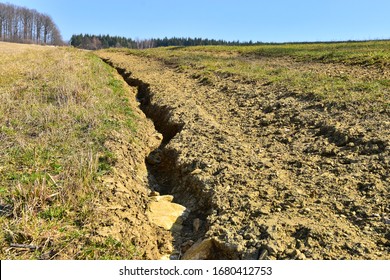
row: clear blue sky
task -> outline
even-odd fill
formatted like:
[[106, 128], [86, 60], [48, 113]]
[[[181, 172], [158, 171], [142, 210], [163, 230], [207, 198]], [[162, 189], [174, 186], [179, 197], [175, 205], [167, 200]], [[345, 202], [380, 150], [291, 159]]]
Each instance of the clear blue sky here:
[[390, 0], [230, 0], [89, 0], [6, 0], [0, 1], [31, 8], [50, 15], [58, 26], [65, 40], [69, 40], [73, 34], [87, 33], [92, 34], [108, 34], [141, 39], [171, 37], [199, 37], [213, 39], [272, 42], [347, 40], [390, 39]]

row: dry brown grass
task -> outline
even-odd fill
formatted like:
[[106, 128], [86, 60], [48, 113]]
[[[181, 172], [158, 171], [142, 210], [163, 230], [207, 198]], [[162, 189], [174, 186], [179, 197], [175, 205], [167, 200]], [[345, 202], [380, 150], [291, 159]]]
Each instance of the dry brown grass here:
[[0, 222], [1, 232], [0, 239], [0, 259], [47, 259], [130, 258], [134, 249], [131, 244], [110, 238], [102, 242], [95, 242], [93, 238], [93, 225], [102, 213], [98, 213], [95, 204], [102, 198], [104, 191], [99, 179], [103, 175], [108, 173], [115, 160], [115, 155], [103, 145], [112, 130], [120, 130], [131, 140], [134, 130], [134, 115], [127, 105], [126, 90], [111, 68], [91, 53], [72, 49], [0, 43]]

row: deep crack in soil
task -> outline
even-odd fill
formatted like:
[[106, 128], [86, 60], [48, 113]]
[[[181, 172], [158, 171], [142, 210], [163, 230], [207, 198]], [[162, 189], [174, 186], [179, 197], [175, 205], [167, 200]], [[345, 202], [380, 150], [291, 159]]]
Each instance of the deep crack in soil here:
[[[178, 257], [185, 259], [390, 259], [389, 205], [390, 167], [390, 132], [389, 109], [373, 110], [368, 106], [327, 104], [315, 99], [301, 97], [285, 89], [277, 88], [271, 84], [261, 85], [241, 82], [235, 78], [224, 78], [213, 84], [202, 84], [190, 74], [181, 73], [149, 58], [143, 58], [119, 53], [99, 52], [102, 58], [117, 69], [130, 86], [137, 87], [140, 106], [147, 116], [153, 120], [156, 128], [164, 137], [161, 145], [148, 156], [149, 184], [152, 189], [164, 194], [172, 194], [177, 202], [188, 208], [190, 212], [180, 233], [175, 235]], [[320, 71], [322, 66], [310, 64]]]
[[[176, 151], [171, 149], [167, 146], [171, 140], [182, 130], [184, 124], [170, 119], [171, 113], [171, 109], [167, 106], [161, 106], [151, 102], [152, 94], [150, 90], [150, 85], [137, 78], [134, 78], [130, 72], [123, 68], [115, 67], [110, 60], [102, 59], [107, 63], [116, 69], [128, 85], [137, 89], [137, 94], [136, 98], [140, 105], [140, 109], [144, 112], [146, 117], [152, 120], [157, 131], [162, 134], [161, 144], [145, 158], [145, 162], [148, 173], [148, 185], [152, 193], [158, 193], [158, 195], [173, 195], [173, 202], [182, 205], [186, 207], [186, 212], [182, 215], [179, 228], [173, 226], [172, 230], [174, 251], [170, 256], [171, 259], [181, 259], [186, 250], [194, 244], [194, 240], [202, 240], [206, 231], [206, 222], [207, 214], [211, 207], [210, 196], [204, 196], [193, 190], [199, 190], [202, 183], [195, 175], [191, 173], [183, 175], [180, 168], [176, 164], [178, 155]], [[215, 252], [210, 252], [210, 257], [216, 258], [222, 258]]]

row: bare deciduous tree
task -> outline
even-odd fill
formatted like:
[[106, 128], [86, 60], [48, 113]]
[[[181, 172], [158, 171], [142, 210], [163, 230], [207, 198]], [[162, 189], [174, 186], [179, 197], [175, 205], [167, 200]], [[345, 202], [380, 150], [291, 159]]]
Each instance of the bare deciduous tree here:
[[0, 40], [5, 41], [27, 43], [47, 44], [54, 45], [59, 45], [63, 44], [62, 38], [59, 30], [49, 15], [42, 14], [33, 9], [29, 9], [24, 7], [20, 7], [10, 4], [6, 4], [0, 3]]

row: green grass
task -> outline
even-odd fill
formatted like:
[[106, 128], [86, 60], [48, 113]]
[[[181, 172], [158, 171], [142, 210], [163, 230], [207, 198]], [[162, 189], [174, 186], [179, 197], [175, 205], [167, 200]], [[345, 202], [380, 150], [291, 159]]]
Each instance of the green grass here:
[[[107, 237], [105, 240], [98, 242], [94, 242], [88, 243], [80, 259], [92, 260], [101, 259], [99, 260], [127, 259], [131, 259], [137, 252], [135, 247], [130, 243], [126, 244], [118, 241], [111, 237]], [[116, 255], [113, 255], [113, 252], [116, 252]]]
[[[0, 225], [0, 259], [25, 259], [48, 258], [71, 259], [104, 259], [131, 258], [131, 254], [135, 252], [134, 246], [126, 241], [116, 241], [112, 238], [105, 242], [101, 242], [93, 238], [93, 228], [102, 213], [96, 211], [96, 202], [103, 198], [104, 188], [99, 178], [104, 175], [109, 174], [116, 161], [114, 152], [107, 149], [105, 143], [113, 131], [118, 131], [131, 141], [136, 130], [135, 116], [130, 108], [124, 83], [113, 70], [92, 53], [66, 48], [43, 47], [1, 43], [0, 48]], [[10, 248], [11, 243], [37, 246], [37, 250], [23, 250]], [[92, 250], [95, 246], [100, 250]]]
[[313, 43], [266, 44], [251, 46], [202, 46], [182, 48], [177, 48], [173, 47], [165, 48], [174, 51], [188, 51], [208, 54], [229, 53], [233, 55], [263, 57], [283, 57], [287, 56], [302, 61], [317, 61], [331, 63], [340, 63], [352, 65], [377, 65], [386, 66], [390, 64], [390, 41], [366, 41], [368, 42]]
[[383, 105], [389, 104], [390, 97], [388, 68], [390, 64], [390, 41], [370, 41], [368, 42], [319, 43], [295, 44], [266, 44], [254, 46], [220, 46], [176, 47], [160, 48], [144, 50], [112, 50], [158, 59], [180, 71], [185, 72], [205, 84], [218, 84], [220, 80], [235, 77], [244, 81], [257, 83], [261, 85], [271, 85], [279, 90], [288, 91], [299, 95], [315, 97], [327, 102], [360, 102], [367, 103], [376, 102]]

